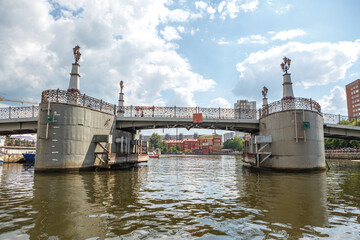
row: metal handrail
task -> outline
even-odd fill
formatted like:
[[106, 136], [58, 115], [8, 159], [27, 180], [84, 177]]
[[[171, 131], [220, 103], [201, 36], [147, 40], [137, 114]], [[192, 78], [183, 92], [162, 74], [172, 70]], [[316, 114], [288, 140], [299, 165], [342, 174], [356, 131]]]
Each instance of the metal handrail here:
[[260, 118], [262, 118], [274, 113], [291, 110], [308, 110], [316, 112], [320, 114], [322, 114], [321, 112], [321, 108], [320, 104], [315, 101], [311, 99], [303, 98], [287, 98], [269, 104], [261, 109], [260, 112]]
[[101, 100], [88, 96], [85, 94], [81, 94], [77, 92], [66, 91], [57, 89], [55, 90], [47, 90], [42, 92], [41, 103], [62, 103], [80, 106], [86, 107], [95, 110], [111, 114], [115, 114], [116, 112], [116, 105], [111, 104]]
[[26, 107], [14, 107], [0, 108], [0, 119], [8, 119], [27, 118], [33, 118], [38, 117], [39, 110], [39, 106], [30, 106]]
[[[212, 108], [190, 107], [176, 107], [134, 106], [124, 106], [119, 108], [122, 117], [147, 117], [170, 118], [192, 118], [194, 113], [202, 113], [204, 119], [240, 119], [257, 120], [274, 113], [284, 111], [297, 109], [298, 110], [307, 110], [314, 111], [322, 115], [326, 124], [338, 124], [344, 121], [358, 120], [357, 117], [345, 116], [337, 114], [333, 114], [321, 113], [321, 107], [317, 102], [311, 99], [299, 98], [287, 99], [274, 102], [269, 104], [267, 108], [256, 110], [244, 110], [229, 108]], [[82, 106], [108, 113], [115, 114], [116, 106], [94, 98], [74, 92], [70, 92], [61, 90], [47, 90], [42, 93], [42, 102], [64, 103]], [[39, 106], [30, 106], [26, 107], [14, 107], [0, 108], [0, 119], [35, 118], [33, 117], [38, 117]]]

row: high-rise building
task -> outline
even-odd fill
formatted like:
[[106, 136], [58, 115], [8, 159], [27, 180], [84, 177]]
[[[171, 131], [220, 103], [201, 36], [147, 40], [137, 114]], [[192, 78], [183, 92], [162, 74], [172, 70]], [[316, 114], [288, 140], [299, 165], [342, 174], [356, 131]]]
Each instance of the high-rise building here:
[[360, 115], [360, 91], [359, 93], [360, 87], [360, 79], [358, 79], [346, 85], [347, 106], [348, 112], [348, 116], [351, 117], [359, 117]]
[[247, 134], [240, 132], [230, 132], [228, 133], [224, 133], [223, 136], [223, 142], [224, 142], [228, 140], [234, 139], [234, 137], [239, 137], [241, 138], [245, 136]]
[[236, 118], [245, 119], [252, 119], [256, 118], [256, 101], [240, 100], [236, 100], [238, 101], [234, 104], [234, 108], [236, 111]]

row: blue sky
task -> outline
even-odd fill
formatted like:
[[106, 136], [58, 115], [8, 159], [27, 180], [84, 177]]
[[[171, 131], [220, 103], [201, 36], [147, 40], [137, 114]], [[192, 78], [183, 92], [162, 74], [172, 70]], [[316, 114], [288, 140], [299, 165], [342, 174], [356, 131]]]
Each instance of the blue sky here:
[[[270, 102], [278, 100], [282, 97], [282, 74], [280, 63], [285, 55], [292, 59], [291, 70], [295, 96], [315, 99], [321, 104], [323, 112], [346, 114], [345, 85], [359, 78], [360, 33], [358, 29], [360, 2], [355, 0], [336, 1], [332, 0], [240, 0], [206, 1], [162, 0], [154, 1], [142, 0], [134, 1], [130, 0], [110, 1], [81, 0], [75, 1], [63, 0], [9, 1], [0, 1], [0, 95], [9, 98], [39, 101], [42, 90], [56, 88], [67, 89], [73, 56], [72, 49], [78, 43], [81, 47], [81, 91], [86, 94], [113, 103], [117, 102], [120, 79], [125, 81], [125, 105], [152, 105], [218, 107], [231, 107], [239, 99], [255, 100], [260, 108], [262, 86], [269, 88], [268, 98]], [[0, 106], [15, 105], [3, 101]]]

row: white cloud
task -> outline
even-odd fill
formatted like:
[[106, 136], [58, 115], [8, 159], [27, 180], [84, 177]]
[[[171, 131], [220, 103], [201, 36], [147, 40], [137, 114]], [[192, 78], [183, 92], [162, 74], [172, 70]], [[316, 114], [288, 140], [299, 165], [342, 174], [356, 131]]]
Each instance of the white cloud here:
[[178, 26], [177, 28], [178, 32], [183, 33], [185, 32], [185, 28], [182, 26]]
[[285, 13], [286, 12], [290, 10], [291, 6], [291, 4], [288, 4], [284, 6], [279, 6], [278, 9], [275, 10], [275, 13], [280, 15]]
[[217, 13], [216, 12], [216, 8], [215, 10], [214, 8], [210, 6], [208, 7], [207, 8], [207, 12], [212, 15], [213, 14]]
[[167, 17], [169, 21], [176, 22], [184, 22], [188, 21], [188, 20], [191, 16], [192, 15], [188, 12], [184, 10], [180, 9], [173, 9], [175, 10], [168, 11], [168, 13]]
[[207, 10], [205, 9], [209, 6], [208, 5], [206, 2], [202, 1], [196, 1], [195, 4], [196, 9]]
[[240, 5], [240, 8], [245, 12], [253, 11], [257, 8], [259, 3], [258, 0], [254, 0], [256, 1], [251, 1], [247, 3], [243, 4]]
[[227, 108], [231, 108], [231, 105], [225, 98], [221, 97], [217, 97], [219, 98], [212, 99], [210, 102], [210, 103], [209, 107], [216, 107]]
[[322, 112], [327, 113], [338, 114], [347, 115], [347, 107], [346, 96], [346, 92], [344, 88], [339, 86], [335, 86], [330, 92], [330, 96], [324, 96], [320, 99], [316, 101], [320, 104], [322, 111]]
[[[278, 99], [281, 95], [282, 72], [280, 66], [283, 57], [286, 56], [292, 59], [292, 64], [290, 70], [292, 74], [292, 80], [295, 86], [300, 86], [306, 89], [310, 87], [325, 85], [344, 79], [349, 68], [357, 61], [360, 54], [360, 42], [355, 41], [353, 42], [342, 42], [336, 43], [318, 42], [307, 44], [296, 42], [290, 42], [286, 44], [272, 48], [266, 51], [260, 51], [250, 54], [250, 56], [236, 65], [237, 69], [240, 73], [240, 79], [233, 91], [235, 95], [242, 96], [253, 97], [251, 93], [258, 92], [260, 93], [260, 89], [264, 86], [269, 87], [269, 98], [273, 98]], [[295, 96], [299, 96], [296, 93], [296, 88], [294, 88]]]
[[[48, 13], [55, 10], [55, 5], [45, 0], [33, 1], [0, 1], [0, 34], [2, 41], [0, 48], [0, 81], [1, 91], [16, 96], [21, 88], [21, 97], [30, 98], [36, 96], [36, 100], [40, 99], [41, 91], [47, 89], [67, 89], [69, 80], [69, 74], [73, 60], [72, 49], [78, 43], [81, 47], [82, 56], [80, 72], [81, 76], [80, 84], [82, 92], [97, 98], [102, 98], [106, 101], [116, 103], [119, 89], [119, 81], [124, 80], [125, 102], [130, 105], [141, 104], [151, 105], [156, 104], [168, 105], [169, 101], [163, 97], [163, 92], [171, 91], [175, 98], [179, 99], [178, 105], [194, 105], [194, 91], [207, 91], [215, 86], [215, 82], [192, 71], [188, 60], [180, 56], [176, 51], [176, 45], [167, 41], [179, 39], [179, 34], [175, 28], [167, 28], [168, 22], [185, 22], [198, 16], [180, 9], [169, 10], [167, 0], [151, 1], [142, 0], [136, 1], [109, 1], [83, 0], [75, 1], [65, 0], [57, 1], [61, 9], [54, 12], [59, 14], [54, 17]], [[76, 14], [60, 14], [61, 10], [66, 8]], [[164, 26], [162, 33], [158, 31], [159, 26]]]
[[219, 39], [217, 43], [220, 45], [229, 45], [230, 43], [231, 42], [224, 40], [222, 37], [220, 40]]
[[246, 44], [250, 43], [255, 44], [266, 44], [268, 43], [265, 37], [264, 37], [260, 35], [252, 35], [249, 37], [244, 37], [240, 38], [237, 42], [239, 44]]
[[235, 18], [237, 17], [240, 12], [241, 11], [246, 12], [253, 11], [257, 9], [259, 3], [258, 0], [248, 0], [244, 3], [240, 0], [227, 0], [219, 3], [218, 8], [217, 8], [221, 18], [226, 20], [226, 17]]
[[170, 26], [168, 26], [163, 30], [159, 32], [163, 35], [163, 38], [167, 41], [169, 41], [181, 39], [181, 38], [177, 31], [174, 27]]
[[272, 37], [272, 40], [285, 40], [292, 39], [296, 37], [305, 35], [307, 33], [304, 30], [300, 29], [290, 29], [292, 30], [283, 31], [276, 33], [275, 36]]

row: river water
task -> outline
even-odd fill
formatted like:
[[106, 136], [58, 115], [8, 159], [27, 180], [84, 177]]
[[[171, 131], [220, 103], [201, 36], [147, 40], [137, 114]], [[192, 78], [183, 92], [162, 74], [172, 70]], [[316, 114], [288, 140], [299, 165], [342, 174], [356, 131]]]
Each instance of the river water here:
[[0, 165], [0, 239], [190, 239], [194, 238], [205, 239], [296, 239], [301, 238], [360, 239], [360, 162], [353, 162], [349, 160], [330, 161], [331, 170], [327, 172], [301, 173], [257, 172], [244, 166], [240, 159], [230, 156], [165, 156], [159, 159], [151, 159], [148, 163], [132, 169], [117, 171], [69, 173], [34, 174], [33, 168], [25, 165], [9, 164]]

